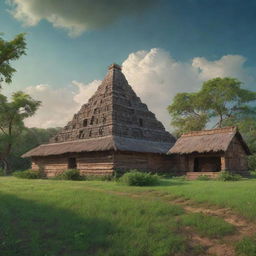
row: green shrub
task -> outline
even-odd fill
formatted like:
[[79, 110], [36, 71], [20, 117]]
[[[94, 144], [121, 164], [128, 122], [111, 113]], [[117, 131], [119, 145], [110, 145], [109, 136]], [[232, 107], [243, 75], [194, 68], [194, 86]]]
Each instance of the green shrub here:
[[252, 178], [256, 178], [256, 170], [252, 171], [250, 171], [250, 174]]
[[202, 180], [203, 181], [210, 180], [210, 177], [206, 175], [201, 175], [197, 177], [197, 180]]
[[40, 172], [35, 170], [26, 170], [24, 171], [19, 171], [13, 172], [13, 174], [12, 175], [18, 178], [29, 179], [37, 179], [41, 178]]
[[256, 254], [256, 238], [252, 239], [254, 238], [244, 237], [241, 241], [240, 240], [236, 246], [236, 255], [243, 256], [255, 256]]
[[219, 180], [224, 181], [236, 181], [241, 180], [242, 177], [238, 174], [234, 174], [228, 171], [221, 171], [218, 177]]
[[130, 186], [151, 186], [155, 185], [159, 183], [159, 176], [155, 175], [157, 174], [144, 173], [139, 171], [135, 169], [136, 170], [132, 170], [124, 174], [120, 179], [121, 182], [126, 184]]
[[256, 154], [255, 154], [248, 156], [248, 164], [249, 170], [256, 170]]
[[69, 169], [67, 170], [66, 170], [57, 176], [58, 179], [67, 180], [82, 180], [83, 178], [84, 177], [80, 175], [80, 171], [75, 169]]
[[4, 171], [1, 167], [0, 170], [0, 176], [4, 176]]

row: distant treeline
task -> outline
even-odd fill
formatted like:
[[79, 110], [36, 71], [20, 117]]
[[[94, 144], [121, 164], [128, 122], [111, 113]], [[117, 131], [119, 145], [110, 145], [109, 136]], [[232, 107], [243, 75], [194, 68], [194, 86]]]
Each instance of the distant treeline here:
[[49, 128], [45, 129], [39, 128], [25, 128], [22, 132], [20, 136], [15, 141], [12, 152], [8, 158], [8, 162], [10, 163], [10, 169], [13, 170], [23, 170], [27, 169], [31, 167], [31, 163], [30, 159], [25, 159], [20, 156], [29, 150], [43, 143], [47, 143], [51, 137], [55, 135], [60, 129], [61, 128]]

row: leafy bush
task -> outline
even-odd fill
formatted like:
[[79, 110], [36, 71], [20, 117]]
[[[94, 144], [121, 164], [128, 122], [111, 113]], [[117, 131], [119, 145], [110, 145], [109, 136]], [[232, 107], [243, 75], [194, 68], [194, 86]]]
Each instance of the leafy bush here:
[[0, 170], [0, 176], [4, 176], [4, 171], [1, 167]]
[[234, 174], [228, 171], [221, 171], [219, 175], [218, 179], [222, 181], [236, 181], [241, 180], [242, 177], [238, 174]]
[[41, 176], [39, 171], [33, 170], [26, 170], [24, 171], [19, 171], [13, 172], [13, 174], [12, 175], [18, 178], [29, 179], [39, 179]]
[[203, 181], [210, 180], [210, 177], [206, 175], [201, 175], [197, 177], [197, 180], [202, 180]]
[[248, 164], [249, 170], [256, 170], [256, 154], [255, 154], [248, 156]]
[[159, 176], [155, 175], [157, 174], [144, 173], [139, 171], [135, 169], [136, 170], [132, 170], [124, 174], [120, 179], [121, 182], [126, 184], [130, 186], [151, 186], [155, 185], [159, 183]]
[[256, 170], [252, 171], [250, 171], [250, 174], [252, 178], [256, 178]]
[[67, 180], [81, 180], [84, 178], [80, 175], [80, 171], [75, 169], [70, 169], [66, 170], [57, 176], [58, 179]]

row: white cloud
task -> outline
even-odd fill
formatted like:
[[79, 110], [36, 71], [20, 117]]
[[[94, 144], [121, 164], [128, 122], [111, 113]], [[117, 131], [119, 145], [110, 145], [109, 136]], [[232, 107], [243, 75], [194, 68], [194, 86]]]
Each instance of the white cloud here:
[[11, 12], [14, 17], [25, 25], [30, 26], [34, 26], [44, 19], [53, 24], [54, 27], [66, 29], [70, 36], [77, 36], [89, 29], [95, 29], [103, 27], [114, 22], [124, 16], [138, 14], [142, 11], [150, 6], [155, 0], [124, 0], [120, 1], [112, 0], [99, 0], [95, 1], [91, 0], [8, 0], [12, 8]]
[[[198, 57], [188, 62], [180, 62], [172, 58], [169, 53], [161, 49], [154, 48], [148, 51], [140, 51], [131, 53], [123, 63], [123, 71], [129, 83], [141, 98], [143, 102], [147, 104], [149, 108], [165, 126], [170, 131], [170, 117], [166, 109], [177, 92], [191, 92], [199, 89], [203, 81], [216, 77], [222, 77], [229, 76], [236, 77], [247, 84], [255, 82], [255, 78], [244, 65], [246, 60], [243, 56], [237, 55], [227, 55], [215, 61], [210, 61], [204, 58]], [[82, 104], [86, 103], [96, 90], [101, 81], [95, 80], [86, 85], [77, 81], [73, 81], [74, 89], [62, 88], [64, 89], [54, 89], [47, 85], [39, 85], [32, 87], [28, 87], [26, 90], [31, 96], [42, 101], [43, 105], [36, 115], [26, 121], [27, 126], [47, 127], [64, 126], [72, 117]]]
[[137, 93], [148, 106], [151, 111], [155, 113], [159, 120], [162, 121], [165, 126], [169, 131], [170, 127], [170, 117], [166, 109], [171, 102], [176, 93], [181, 92], [190, 92], [199, 89], [203, 81], [217, 77], [224, 77], [228, 76], [235, 77], [248, 84], [256, 81], [255, 77], [251, 76], [248, 71], [244, 66], [246, 60], [243, 56], [237, 55], [227, 55], [215, 61], [210, 61], [205, 58], [196, 57], [190, 62], [180, 62], [173, 59], [167, 51], [155, 48], [148, 51], [140, 51], [130, 54], [123, 64], [123, 70], [129, 82], [133, 87]]
[[34, 116], [25, 120], [26, 126], [31, 127], [38, 127], [42, 128], [55, 127], [60, 127], [64, 126], [67, 122], [71, 120], [73, 115], [78, 111], [82, 104], [86, 103], [96, 90], [100, 82], [101, 81], [95, 80], [88, 84], [85, 84], [74, 81], [72, 83], [75, 87], [75, 91], [65, 88], [54, 89], [47, 85], [39, 85], [27, 87], [25, 90], [25, 92], [32, 96], [34, 99], [42, 101], [42, 105]]
[[75, 102], [81, 105], [86, 103], [93, 94], [94, 94], [101, 82], [101, 80], [95, 80], [90, 83], [86, 85], [80, 82], [74, 81], [71, 83], [74, 85], [78, 88], [78, 93], [74, 94], [74, 96], [73, 98]]

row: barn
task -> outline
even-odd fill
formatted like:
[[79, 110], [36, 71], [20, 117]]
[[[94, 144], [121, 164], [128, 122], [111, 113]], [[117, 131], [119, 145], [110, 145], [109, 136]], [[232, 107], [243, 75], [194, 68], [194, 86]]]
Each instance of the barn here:
[[158, 172], [159, 171], [169, 171], [173, 169], [177, 169], [174, 157], [165, 153], [173, 146], [176, 140], [169, 132], [167, 132], [161, 122], [157, 120], [155, 116], [135, 93], [123, 74], [119, 65], [113, 64], [109, 68], [108, 73], [94, 95], [90, 98], [88, 102], [82, 106], [79, 112], [74, 115], [72, 120], [47, 144], [43, 144], [31, 150], [22, 156], [32, 158], [32, 169], [36, 170], [40, 170], [50, 177], [57, 175], [67, 169], [79, 169], [82, 174], [87, 175], [101, 175], [112, 174], [114, 170], [118, 170], [123, 171], [136, 168], [141, 170]]
[[180, 169], [186, 171], [187, 178], [194, 179], [201, 175], [207, 175], [215, 178], [221, 170], [227, 170], [244, 175], [247, 171], [248, 168], [247, 163], [247, 157], [250, 153], [249, 149], [238, 130], [235, 126], [216, 129], [190, 132], [182, 135], [171, 148], [168, 153], [170, 155], [175, 155], [179, 157]]

